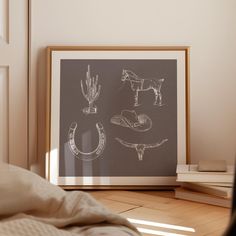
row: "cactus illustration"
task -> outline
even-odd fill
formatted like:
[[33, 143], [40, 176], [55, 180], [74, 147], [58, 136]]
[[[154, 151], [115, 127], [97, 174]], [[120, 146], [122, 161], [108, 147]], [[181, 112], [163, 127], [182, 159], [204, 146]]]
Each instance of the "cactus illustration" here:
[[86, 86], [86, 91], [83, 84], [83, 82], [81, 79], [81, 90], [84, 97], [88, 102], [90, 104], [88, 104], [89, 106], [83, 109], [83, 112], [86, 114], [93, 114], [97, 113], [97, 107], [94, 103], [98, 98], [100, 94], [101, 89], [101, 85], [98, 85], [98, 75], [95, 76], [97, 77], [91, 77], [90, 69], [90, 65], [88, 65], [88, 70], [86, 73], [86, 82], [85, 80]]

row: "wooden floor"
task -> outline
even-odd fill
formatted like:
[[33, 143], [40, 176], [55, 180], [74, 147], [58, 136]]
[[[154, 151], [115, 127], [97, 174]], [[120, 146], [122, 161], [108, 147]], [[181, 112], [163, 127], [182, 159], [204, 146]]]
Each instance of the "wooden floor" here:
[[127, 218], [131, 219], [132, 222], [136, 222], [135, 224], [144, 235], [182, 236], [186, 235], [205, 236], [217, 236], [222, 235], [228, 223], [230, 213], [230, 209], [219, 207], [187, 201], [174, 199], [174, 191], [116, 191], [118, 190], [108, 191], [90, 191], [89, 193], [115, 213], [117, 213]]

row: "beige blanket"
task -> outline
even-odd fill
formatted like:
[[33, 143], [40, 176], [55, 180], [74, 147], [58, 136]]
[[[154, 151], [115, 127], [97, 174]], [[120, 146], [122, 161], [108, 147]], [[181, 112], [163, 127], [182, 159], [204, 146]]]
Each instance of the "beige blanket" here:
[[117, 215], [112, 213], [100, 204], [87, 193], [79, 191], [66, 192], [57, 186], [52, 185], [42, 178], [35, 174], [18, 167], [8, 165], [0, 163], [0, 236], [11, 236], [73, 236], [77, 235], [86, 236], [110, 235], [119, 236], [138, 236], [139, 234], [133, 226], [125, 219]]

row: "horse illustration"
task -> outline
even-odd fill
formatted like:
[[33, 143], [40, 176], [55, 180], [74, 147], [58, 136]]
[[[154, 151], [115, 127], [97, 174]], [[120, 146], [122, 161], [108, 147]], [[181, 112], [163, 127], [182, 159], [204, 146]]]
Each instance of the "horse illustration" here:
[[141, 78], [135, 74], [135, 73], [130, 70], [127, 70], [123, 69], [121, 80], [122, 82], [128, 81], [130, 82], [131, 90], [135, 92], [134, 99], [135, 99], [134, 106], [138, 106], [140, 105], [138, 99], [139, 93], [140, 91], [144, 91], [153, 90], [153, 91], [155, 95], [155, 99], [153, 105], [163, 106], [162, 100], [162, 96], [161, 91], [162, 83], [164, 82], [164, 78], [159, 79], [153, 78]]

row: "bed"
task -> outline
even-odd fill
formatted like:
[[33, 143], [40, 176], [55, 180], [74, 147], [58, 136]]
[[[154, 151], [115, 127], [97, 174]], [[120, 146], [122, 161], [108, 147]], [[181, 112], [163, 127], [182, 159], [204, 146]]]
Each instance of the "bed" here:
[[65, 191], [59, 187], [51, 184], [39, 176], [22, 168], [1, 163], [0, 166], [0, 235], [9, 236], [60, 236], [98, 236], [102, 235], [125, 236], [136, 236], [140, 235], [136, 228], [124, 218], [111, 212], [93, 198], [87, 193], [80, 191]]

